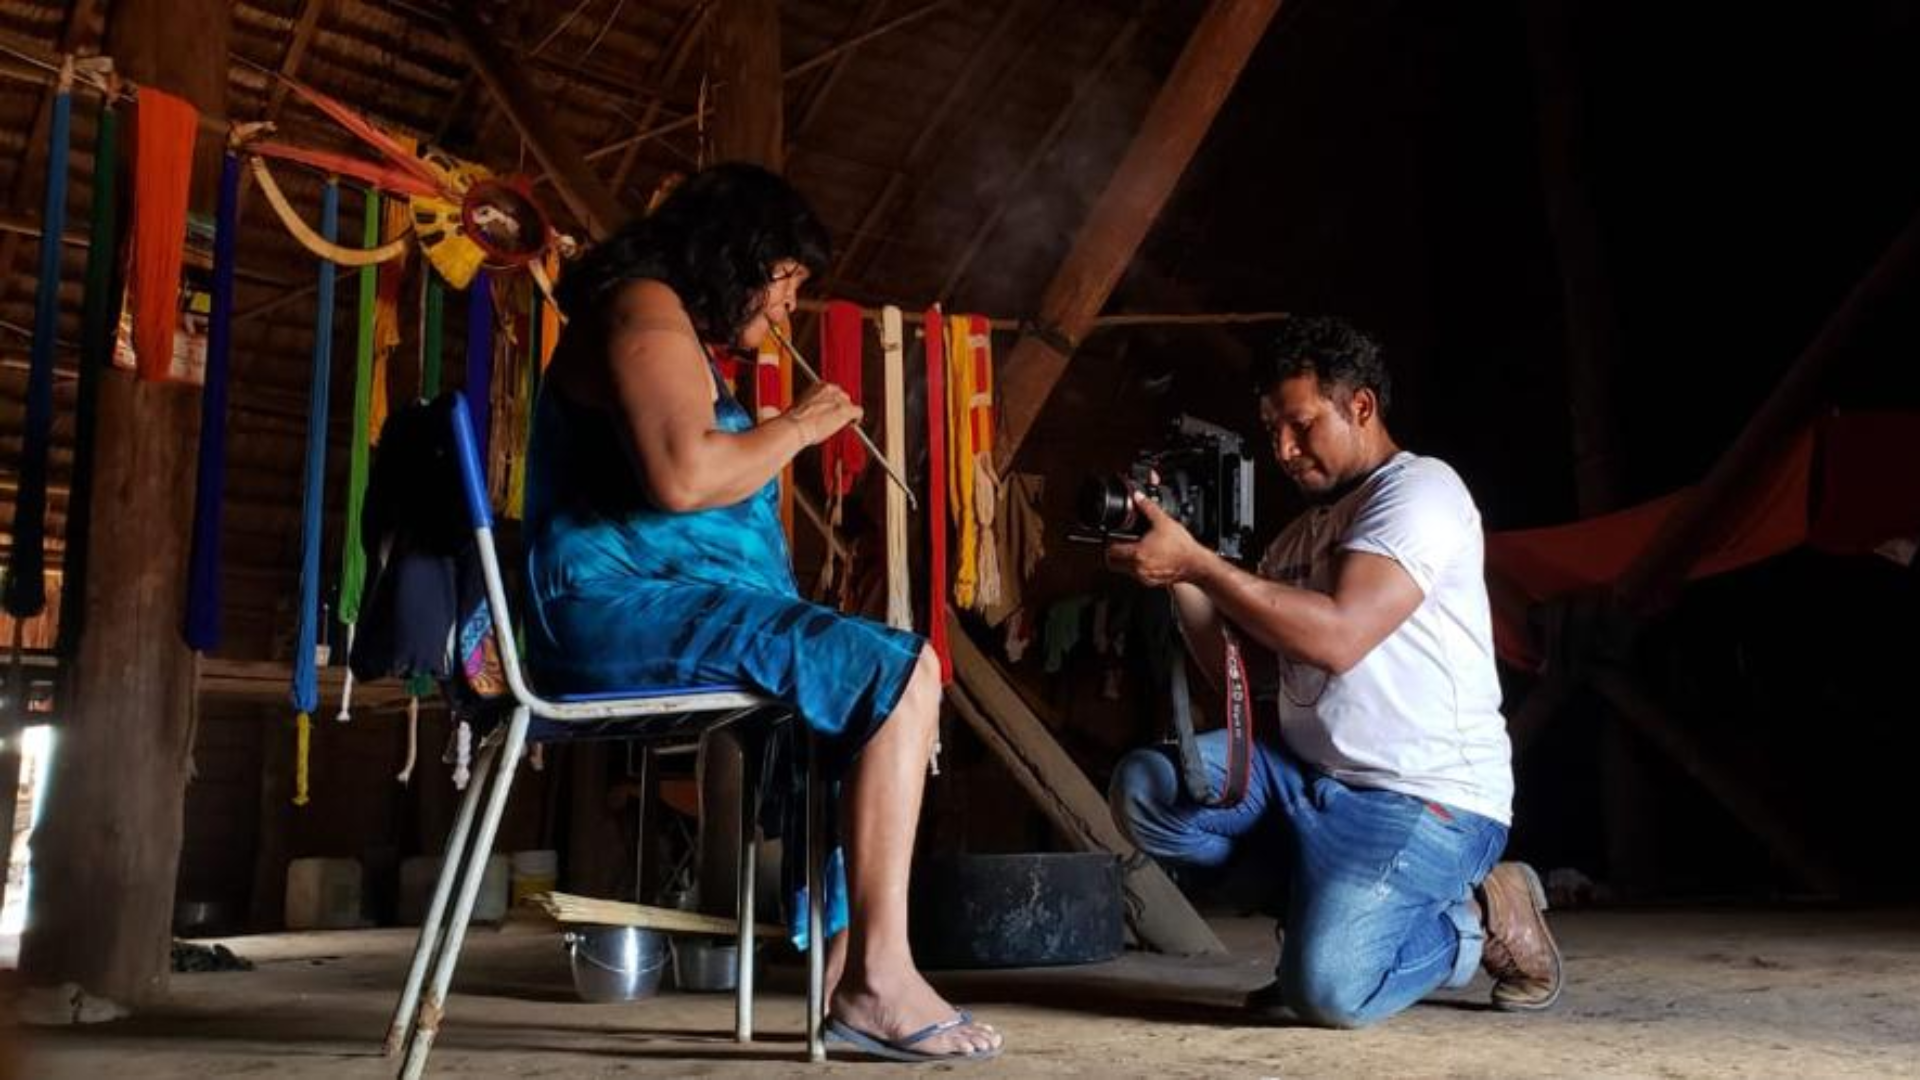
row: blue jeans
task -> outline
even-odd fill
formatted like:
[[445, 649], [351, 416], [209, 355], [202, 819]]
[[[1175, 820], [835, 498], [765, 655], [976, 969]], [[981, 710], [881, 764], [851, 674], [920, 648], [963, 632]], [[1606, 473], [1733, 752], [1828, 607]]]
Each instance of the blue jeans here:
[[[1293, 1012], [1311, 1024], [1356, 1028], [1395, 1014], [1438, 988], [1464, 986], [1479, 964], [1484, 934], [1469, 904], [1471, 889], [1487, 875], [1505, 846], [1508, 829], [1490, 819], [1400, 793], [1348, 786], [1304, 765], [1276, 744], [1256, 743], [1247, 795], [1237, 807], [1211, 810], [1184, 794], [1174, 749], [1164, 745], [1135, 751], [1122, 760], [1113, 777], [1109, 800], [1117, 823], [1142, 850], [1162, 861], [1215, 869], [1242, 858], [1266, 860], [1286, 887], [1285, 930], [1277, 975], [1281, 997]], [[1226, 732], [1201, 734], [1198, 745], [1217, 790], [1225, 774]]]

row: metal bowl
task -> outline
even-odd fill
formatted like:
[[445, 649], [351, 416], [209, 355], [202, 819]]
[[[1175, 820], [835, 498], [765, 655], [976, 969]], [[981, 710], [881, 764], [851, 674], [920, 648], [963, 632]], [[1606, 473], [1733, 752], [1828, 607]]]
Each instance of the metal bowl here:
[[668, 961], [668, 940], [663, 932], [635, 927], [590, 925], [578, 927], [562, 936], [570, 956], [572, 976], [577, 993], [583, 1001], [591, 1003], [619, 1003], [645, 999], [657, 993]]
[[687, 936], [674, 938], [672, 943], [676, 988], [692, 992], [732, 992], [738, 985], [738, 946], [736, 941], [719, 938]]

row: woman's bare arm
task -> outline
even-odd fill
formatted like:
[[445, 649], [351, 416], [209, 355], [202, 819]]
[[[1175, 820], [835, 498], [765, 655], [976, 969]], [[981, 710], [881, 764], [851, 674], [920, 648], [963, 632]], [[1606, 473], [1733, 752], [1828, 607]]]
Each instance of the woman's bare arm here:
[[714, 386], [705, 355], [678, 298], [665, 284], [640, 280], [620, 288], [607, 313], [604, 346], [613, 395], [648, 490], [662, 508], [681, 512], [738, 503], [762, 487], [805, 447], [825, 439], [862, 415], [839, 388], [828, 384], [812, 387], [799, 403], [775, 420], [735, 434], [717, 429]]

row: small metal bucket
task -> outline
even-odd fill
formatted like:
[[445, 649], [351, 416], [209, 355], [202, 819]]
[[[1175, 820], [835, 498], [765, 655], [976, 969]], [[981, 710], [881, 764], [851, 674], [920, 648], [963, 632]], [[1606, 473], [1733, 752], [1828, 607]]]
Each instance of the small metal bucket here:
[[736, 941], [709, 937], [683, 936], [674, 938], [672, 943], [676, 988], [692, 992], [732, 992], [738, 985], [738, 946]]
[[659, 931], [627, 926], [582, 926], [562, 936], [569, 953], [574, 984], [581, 1000], [591, 1003], [616, 1003], [640, 1000], [657, 994], [668, 960], [668, 943], [666, 935]]

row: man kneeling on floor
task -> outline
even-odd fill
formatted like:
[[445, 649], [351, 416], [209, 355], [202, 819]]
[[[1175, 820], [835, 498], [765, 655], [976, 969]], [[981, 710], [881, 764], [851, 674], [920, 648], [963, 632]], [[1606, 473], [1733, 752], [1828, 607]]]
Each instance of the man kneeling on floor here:
[[[1534, 871], [1520, 863], [1497, 863], [1507, 840], [1513, 782], [1493, 656], [1480, 515], [1463, 482], [1445, 462], [1400, 450], [1385, 426], [1391, 385], [1376, 342], [1337, 318], [1290, 319], [1260, 362], [1259, 409], [1277, 461], [1313, 505], [1274, 539], [1254, 575], [1224, 560], [1143, 495], [1134, 498], [1151, 527], [1138, 542], [1110, 545], [1108, 565], [1150, 586], [1168, 586], [1195, 666], [1218, 677], [1242, 634], [1277, 656], [1279, 733], [1258, 726], [1245, 766], [1245, 795], [1232, 806], [1209, 805], [1184, 792], [1177, 755], [1167, 746], [1135, 751], [1115, 771], [1110, 799], [1119, 825], [1151, 856], [1180, 865], [1216, 869], [1244, 859], [1270, 868], [1286, 895], [1277, 979], [1247, 997], [1251, 1015], [1354, 1028], [1389, 1017], [1441, 987], [1460, 987], [1481, 964], [1494, 976], [1493, 1004], [1508, 1010], [1545, 1010], [1562, 991], [1561, 959], [1544, 920], [1545, 899]], [[1217, 792], [1225, 782], [1231, 753], [1228, 730], [1200, 735], [1194, 746]]]

